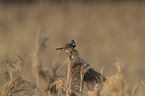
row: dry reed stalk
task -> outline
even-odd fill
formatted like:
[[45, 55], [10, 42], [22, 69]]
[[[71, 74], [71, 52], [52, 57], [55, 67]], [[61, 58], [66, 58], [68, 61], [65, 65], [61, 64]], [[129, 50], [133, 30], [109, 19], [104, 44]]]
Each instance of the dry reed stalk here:
[[145, 85], [145, 84], [141, 79], [141, 83], [143, 84], [144, 87]]
[[69, 53], [68, 58], [68, 67], [67, 80], [66, 86], [67, 90], [66, 92], [66, 96], [70, 96], [71, 92], [71, 85], [72, 81], [71, 70], [71, 65], [72, 63], [70, 59], [71, 55], [71, 53]]
[[80, 75], [81, 79], [80, 86], [80, 94], [78, 95], [82, 96], [83, 84], [83, 76], [84, 78], [83, 66], [81, 68]]
[[45, 93], [42, 95], [46, 95], [47, 96], [48, 94], [48, 90], [50, 94], [51, 93], [56, 93], [56, 89], [55, 86], [51, 86], [51, 84], [56, 80], [54, 79], [58, 76], [56, 76], [56, 72], [58, 69], [57, 65], [56, 67], [55, 65], [55, 69], [53, 65], [54, 65], [54, 61], [51, 67], [50, 65], [51, 69], [50, 71], [48, 70], [44, 70], [42, 64], [41, 66], [39, 55], [42, 48], [44, 49], [47, 45], [45, 44], [48, 38], [47, 37], [42, 39], [41, 38], [41, 31], [42, 30], [38, 31], [36, 38], [35, 46], [35, 50], [33, 56], [33, 63], [34, 75], [36, 80], [36, 84], [39, 89], [41, 89], [41, 93]]
[[83, 88], [83, 82], [85, 73], [91, 68], [86, 65], [82, 65], [80, 69], [80, 84], [79, 88], [80, 86], [80, 91], [79, 96], [80, 96], [84, 95], [82, 94]]
[[[41, 64], [40, 63], [39, 55], [41, 50], [42, 44], [46, 43], [44, 42], [42, 42], [41, 38], [41, 34], [42, 30], [39, 30], [36, 35], [35, 45], [35, 49], [33, 53], [33, 62], [32, 66], [33, 70], [33, 73], [35, 77], [36, 83], [37, 88], [42, 89], [41, 87], [43, 86], [40, 86], [40, 74], [42, 76], [43, 73], [43, 76], [46, 76], [46, 74], [42, 68]], [[43, 87], [44, 90], [40, 90], [40, 94], [43, 93], [44, 93], [43, 95], [44, 95], [46, 94], [43, 92], [41, 92], [45, 90]], [[46, 84], [41, 84], [44, 85], [48, 85]], [[48, 77], [43, 77], [46, 78]]]
[[137, 82], [138, 81], [136, 81], [133, 87], [131, 94], [131, 96], [134, 96], [136, 91], [137, 91], [137, 86], [138, 88]]
[[37, 34], [36, 38], [35, 47], [36, 48], [33, 54], [33, 70], [36, 81], [36, 84], [39, 89], [40, 85], [39, 84], [40, 80], [38, 79], [40, 79], [39, 75], [40, 69], [40, 60], [39, 59], [40, 47], [41, 43], [40, 45], [40, 34], [41, 36], [40, 31], [38, 31]]
[[119, 87], [120, 85], [119, 94], [120, 96], [124, 96], [125, 92], [124, 91], [124, 80], [123, 76], [124, 78], [123, 73], [122, 66], [119, 64], [121, 63], [119, 58], [117, 56], [117, 62], [113, 64], [117, 67], [117, 69], [119, 74], [118, 74], [120, 77], [119, 76], [120, 80]]
[[101, 70], [101, 82], [103, 82], [104, 70], [104, 66]]
[[63, 64], [60, 65], [56, 71], [57, 72], [61, 69], [63, 65], [67, 63], [67, 59]]

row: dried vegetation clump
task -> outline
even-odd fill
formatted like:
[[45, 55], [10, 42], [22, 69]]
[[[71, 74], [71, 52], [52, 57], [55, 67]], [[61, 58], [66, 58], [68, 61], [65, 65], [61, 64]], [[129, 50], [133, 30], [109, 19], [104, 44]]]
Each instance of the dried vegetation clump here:
[[103, 83], [103, 87], [101, 88], [100, 89], [98, 85], [94, 87], [94, 92], [88, 92], [89, 95], [94, 96], [128, 96], [127, 91], [125, 87], [126, 87], [124, 84], [123, 74], [122, 69], [119, 63], [117, 64], [116, 65], [116, 66], [118, 70], [118, 71], [114, 76], [108, 77], [106, 81]]
[[1, 68], [2, 68], [0, 76], [1, 78], [1, 82], [3, 82], [1, 86], [1, 90], [0, 92], [1, 96], [26, 96], [24, 95], [28, 96], [32, 96], [35, 92], [38, 89], [35, 86], [28, 81], [22, 78], [23, 73], [24, 75], [23, 70], [24, 66], [23, 64], [23, 60], [18, 54], [18, 59], [13, 62], [9, 62], [8, 64], [8, 61], [2, 62], [1, 63]]
[[[87, 85], [85, 85], [84, 80], [84, 74], [90, 70], [85, 68], [91, 68], [86, 66], [81, 66], [80, 71], [78, 71], [79, 78], [77, 82], [73, 79], [78, 75], [73, 75], [71, 67], [72, 67], [72, 63], [74, 63], [70, 58], [70, 53], [63, 64], [59, 66], [56, 66], [54, 62], [52, 64], [49, 69], [44, 70], [44, 68], [40, 62], [41, 62], [40, 58], [40, 54], [39, 54], [46, 41], [46, 38], [42, 39], [41, 38], [41, 32], [38, 32], [35, 45], [36, 43], [35, 50], [33, 56], [33, 61], [32, 66], [34, 78], [35, 78], [36, 82], [33, 84], [22, 78], [24, 78], [23, 73], [24, 75], [23, 69], [24, 71], [24, 63], [22, 57], [18, 55], [18, 59], [13, 62], [5, 60], [1, 61], [0, 68], [1, 66], [0, 73], [0, 81], [2, 82], [0, 86], [0, 95], [3, 96], [53, 96], [101, 96], [134, 96], [135, 92], [136, 92], [137, 86], [134, 87], [130, 95], [127, 92], [126, 84], [124, 82], [123, 70], [119, 61], [115, 64], [118, 70], [118, 72], [114, 75], [103, 80], [102, 76], [104, 76], [104, 69], [101, 70], [101, 74], [102, 74], [100, 78], [102, 82], [94, 84], [92, 82], [93, 90], [85, 89]], [[63, 77], [58, 75], [57, 72], [62, 68], [65, 63], [68, 67], [67, 71], [67, 75]], [[145, 85], [143, 81], [141, 81], [143, 85]]]

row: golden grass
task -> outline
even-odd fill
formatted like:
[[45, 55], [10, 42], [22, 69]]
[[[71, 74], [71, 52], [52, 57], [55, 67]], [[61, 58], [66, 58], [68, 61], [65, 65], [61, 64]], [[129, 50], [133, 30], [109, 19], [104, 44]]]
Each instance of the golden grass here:
[[[108, 2], [100, 3], [78, 3], [74, 2], [66, 3], [42, 3], [28, 4], [16, 5], [11, 4], [7, 5], [0, 3], [0, 10], [2, 14], [0, 16], [0, 83], [0, 95], [5, 94], [5, 95], [12, 94], [24, 93], [25, 92], [18, 89], [22, 89], [26, 86], [29, 80], [29, 85], [36, 85], [37, 88], [30, 87], [34, 96], [49, 95], [55, 94], [65, 95], [66, 91], [67, 91], [66, 84], [67, 83], [66, 76], [57, 76], [58, 73], [61, 74], [67, 73], [66, 62], [64, 64], [54, 60], [58, 55], [55, 49], [62, 44], [66, 43], [72, 39], [75, 39], [78, 44], [77, 48], [80, 52], [80, 55], [96, 69], [101, 69], [101, 67], [105, 67], [105, 71], [104, 75], [108, 76], [108, 80], [104, 84], [106, 87], [101, 87], [97, 84], [93, 91], [89, 91], [88, 94], [97, 95], [107, 94], [137, 96], [144, 96], [145, 92], [145, 83], [144, 70], [145, 64], [144, 60], [145, 56], [144, 45], [144, 35], [145, 28], [144, 17], [145, 15], [144, 10], [145, 8], [143, 3], [130, 2], [126, 3], [106, 3]], [[116, 56], [120, 57], [124, 63], [123, 74], [119, 72], [115, 72], [116, 68], [112, 66], [112, 62]], [[26, 54], [26, 58], [23, 58], [24, 62], [24, 68], [22, 72], [15, 68], [20, 66], [14, 64], [19, 60], [14, 60], [18, 54]], [[44, 37], [48, 36], [48, 47], [43, 51], [44, 47], [39, 49], [40, 43], [46, 40]], [[44, 30], [41, 36], [37, 34], [36, 30], [40, 25]], [[140, 82], [140, 79], [142, 84], [142, 85], [135, 86], [134, 81]], [[10, 86], [16, 85], [13, 91]], [[26, 82], [22, 84], [23, 80], [26, 80]], [[80, 91], [83, 89], [80, 85]], [[9, 68], [8, 64], [13, 68]], [[62, 65], [58, 69], [58, 65]], [[109, 90], [105, 89], [109, 87]], [[110, 91], [114, 91], [111, 94]], [[81, 91], [80, 93], [77, 95], [81, 95]], [[51, 62], [55, 61], [54, 64]], [[17, 90], [19, 92], [14, 92]], [[20, 79], [17, 78], [20, 76]], [[45, 45], [44, 43], [41, 45]], [[36, 92], [35, 90], [39, 90]]]
[[[27, 96], [30, 96], [34, 94], [36, 89], [36, 87], [33, 87], [35, 86], [26, 80], [22, 79], [23, 71], [23, 67], [24, 67], [23, 63], [23, 59], [18, 55], [18, 60], [14, 61], [16, 62], [11, 62], [6, 66], [8, 70], [6, 71], [10, 73], [7, 74], [8, 76], [6, 80], [8, 81], [4, 84], [3, 83], [3, 87], [1, 89], [1, 96], [12, 96], [21, 95], [21, 96], [25, 94], [27, 94]], [[18, 65], [20, 64], [20, 68], [18, 68]], [[0, 74], [3, 75], [7, 75], [5, 74]], [[0, 78], [3, 79], [5, 78]], [[4, 71], [3, 73], [5, 73]], [[19, 64], [18, 63], [19, 61]], [[8, 79], [9, 78], [11, 79]]]
[[[11, 78], [7, 81], [6, 82], [1, 89], [1, 96], [13, 96], [17, 95], [26, 96], [23, 94], [26, 94], [30, 96], [32, 95], [37, 96], [43, 95], [44, 96], [54, 95], [64, 96], [64, 95], [68, 96], [72, 95], [71, 96], [96, 96], [135, 96], [134, 94], [136, 93], [137, 85], [134, 86], [130, 95], [129, 93], [128, 95], [126, 87], [127, 86], [124, 82], [124, 74], [119, 59], [117, 63], [114, 64], [116, 65], [118, 72], [114, 75], [109, 77], [108, 76], [106, 81], [100, 84], [93, 85], [94, 87], [94, 91], [87, 90], [86, 89], [84, 94], [83, 92], [83, 77], [87, 70], [84, 65], [81, 67], [80, 76], [80, 84], [78, 85], [79, 89], [79, 92], [77, 93], [72, 93], [71, 89], [72, 90], [75, 90], [73, 86], [72, 88], [72, 82], [73, 80], [71, 74], [71, 66], [73, 62], [71, 62], [70, 57], [71, 54], [68, 55], [68, 57], [65, 62], [68, 66], [67, 72], [67, 76], [63, 78], [58, 76], [57, 73], [58, 70], [61, 70], [62, 66], [61, 64], [60, 67], [55, 66], [55, 64], [52, 64], [51, 69], [52, 70], [44, 70], [43, 66], [41, 65], [40, 64], [40, 55], [38, 54], [41, 50], [42, 43], [39, 43], [45, 40], [39, 38], [41, 37], [40, 32], [38, 32], [36, 42], [36, 48], [37, 50], [34, 56], [33, 62], [33, 66], [35, 67], [32, 67], [35, 73], [34, 75], [36, 79], [36, 83], [35, 84], [31, 84], [31, 83], [21, 78], [24, 73], [23, 71], [24, 69], [24, 62], [21, 56], [18, 55], [18, 60], [16, 60], [13, 62], [8, 63], [6, 68], [5, 70], [9, 72], [9, 73], [8, 77]], [[101, 71], [102, 77], [104, 74], [104, 68], [102, 68]], [[145, 82], [141, 81], [143, 85], [145, 84], [143, 83]], [[8, 70], [11, 68], [12, 68], [12, 70]], [[36, 85], [36, 87], [33, 86]], [[36, 91], [37, 88], [37, 93]]]

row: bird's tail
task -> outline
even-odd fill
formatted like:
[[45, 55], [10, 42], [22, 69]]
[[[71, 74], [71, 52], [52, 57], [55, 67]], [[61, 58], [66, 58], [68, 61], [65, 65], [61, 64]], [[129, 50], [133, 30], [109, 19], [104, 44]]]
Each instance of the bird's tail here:
[[64, 47], [60, 48], [56, 48], [56, 50], [62, 50], [63, 48]]

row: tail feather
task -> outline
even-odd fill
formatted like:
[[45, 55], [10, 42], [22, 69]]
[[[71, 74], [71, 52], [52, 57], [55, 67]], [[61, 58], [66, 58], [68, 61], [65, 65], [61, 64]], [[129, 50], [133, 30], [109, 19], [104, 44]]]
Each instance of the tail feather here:
[[62, 50], [64, 48], [56, 48], [56, 50]]

